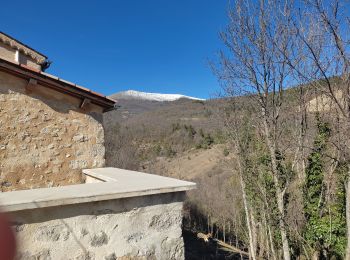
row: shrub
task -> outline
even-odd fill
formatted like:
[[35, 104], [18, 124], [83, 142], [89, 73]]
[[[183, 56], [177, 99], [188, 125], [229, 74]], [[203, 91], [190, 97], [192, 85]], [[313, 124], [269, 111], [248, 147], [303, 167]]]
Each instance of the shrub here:
[[229, 155], [229, 150], [226, 148], [224, 148], [223, 153], [225, 157]]

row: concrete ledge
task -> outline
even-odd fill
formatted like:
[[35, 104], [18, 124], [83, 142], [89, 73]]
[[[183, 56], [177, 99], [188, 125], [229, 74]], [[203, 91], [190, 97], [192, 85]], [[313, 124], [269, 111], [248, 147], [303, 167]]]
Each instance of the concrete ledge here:
[[0, 193], [0, 206], [2, 211], [9, 212], [30, 209], [82, 203], [107, 200], [141, 196], [164, 193], [179, 192], [194, 189], [197, 185], [194, 183], [156, 175], [113, 168], [100, 168], [96, 169], [91, 169], [82, 171], [88, 176], [98, 179], [103, 182], [91, 183], [49, 188], [34, 189]]

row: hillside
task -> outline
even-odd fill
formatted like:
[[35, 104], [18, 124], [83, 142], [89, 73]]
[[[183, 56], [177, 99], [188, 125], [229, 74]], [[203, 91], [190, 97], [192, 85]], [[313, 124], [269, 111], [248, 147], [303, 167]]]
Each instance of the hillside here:
[[[190, 210], [186, 214], [185, 220], [186, 234], [191, 230], [195, 232], [207, 232], [203, 229], [206, 223], [197, 223], [201, 216], [190, 218], [196, 214], [202, 215], [201, 210], [194, 214], [192, 204], [204, 209], [212, 215], [219, 210], [225, 218], [240, 211], [234, 212], [234, 207], [223, 209], [225, 205], [241, 204], [238, 200], [233, 203], [231, 196], [223, 198], [220, 191], [225, 190], [231, 193], [232, 184], [238, 192], [239, 188], [232, 178], [232, 169], [230, 169], [230, 157], [227, 153], [223, 122], [220, 118], [220, 111], [224, 104], [222, 99], [206, 101], [183, 99], [170, 102], [160, 102], [144, 100], [137, 100], [118, 99], [118, 109], [104, 114], [106, 149], [106, 166], [111, 166], [147, 172], [196, 182], [198, 186], [197, 190], [188, 193], [187, 204]], [[186, 245], [186, 250], [194, 247]], [[213, 260], [222, 258], [209, 258]], [[212, 219], [213, 224], [216, 219]]]
[[[227, 241], [235, 241], [242, 244], [241, 250], [246, 250], [241, 239], [246, 239], [244, 228], [241, 228], [244, 212], [237, 162], [237, 158], [233, 155], [227, 128], [223, 123], [232, 104], [227, 99], [201, 100], [180, 99], [175, 101], [158, 101], [123, 99], [118, 99], [118, 109], [104, 114], [105, 137], [106, 143], [106, 165], [111, 166], [142, 171], [196, 182], [198, 186], [197, 190], [189, 192], [186, 202], [184, 225], [185, 230], [192, 232], [212, 232], [214, 236]], [[289, 134], [281, 136], [280, 140], [286, 160], [286, 166], [293, 159], [296, 143], [290, 141], [290, 136], [296, 136], [298, 132], [297, 125], [298, 121], [297, 88], [292, 88], [285, 91], [286, 102], [281, 113], [281, 119], [284, 123], [284, 131]], [[239, 109], [231, 115], [241, 121], [247, 114], [254, 125], [258, 113], [253, 109], [247, 109], [254, 100], [250, 97], [243, 96], [235, 98], [235, 104]], [[302, 215], [296, 213], [300, 208], [300, 195], [294, 193], [294, 183], [287, 192], [291, 198], [287, 215], [292, 226], [303, 222]], [[311, 148], [315, 132], [315, 119], [309, 108], [310, 113], [307, 137], [304, 143]], [[247, 152], [251, 159], [260, 162], [261, 158], [256, 156], [266, 156], [262, 150], [263, 155], [257, 155], [255, 149]], [[307, 98], [309, 102], [305, 106], [312, 107], [315, 99], [311, 93]], [[258, 146], [263, 146], [263, 139], [256, 130]], [[248, 185], [254, 185], [258, 180], [250, 179]], [[240, 134], [245, 134], [242, 128]], [[258, 131], [259, 125], [254, 126]]]
[[[229, 152], [226, 129], [223, 120], [223, 112], [228, 105], [228, 101], [224, 99], [216, 99], [203, 101], [182, 98], [178, 100], [161, 102], [146, 100], [125, 99], [121, 98], [118, 102], [118, 109], [104, 114], [104, 123], [106, 139], [106, 165], [170, 176], [198, 182], [200, 188], [190, 196], [190, 200], [200, 201], [203, 196], [207, 198], [200, 203], [201, 207], [211, 208], [206, 202], [213, 200], [221, 200], [219, 190], [228, 189], [228, 185], [236, 185], [234, 169], [235, 162]], [[293, 107], [295, 89], [291, 89], [286, 92], [289, 102], [288, 107]], [[239, 97], [238, 102], [243, 110], [251, 100], [245, 97]], [[293, 118], [294, 109], [286, 109], [286, 116]], [[215, 189], [206, 190], [210, 185]], [[207, 187], [202, 189], [203, 185]]]
[[118, 102], [118, 109], [104, 114], [104, 124], [106, 131], [106, 142], [110, 144], [113, 148], [107, 146], [107, 162], [111, 165], [117, 165], [115, 153], [121, 153], [130, 155], [130, 161], [133, 161], [133, 166], [128, 165], [124, 159], [122, 166], [129, 168], [135, 168], [135, 161], [138, 166], [148, 160], [152, 161], [159, 156], [172, 156], [176, 154], [181, 153], [192, 148], [198, 148], [221, 142], [223, 125], [217, 114], [220, 106], [222, 106], [222, 100], [205, 101], [181, 99], [171, 102], [161, 102], [126, 100], [120, 99]]

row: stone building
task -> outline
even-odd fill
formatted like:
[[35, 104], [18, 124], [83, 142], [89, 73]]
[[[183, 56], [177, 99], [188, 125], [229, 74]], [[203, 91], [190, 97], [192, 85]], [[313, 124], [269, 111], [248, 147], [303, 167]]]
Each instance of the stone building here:
[[44, 72], [49, 65], [47, 57], [5, 34], [0, 32], [0, 209], [9, 215], [17, 241], [16, 259], [31, 259], [98, 260], [102, 259], [115, 260], [184, 259], [184, 245], [181, 228], [183, 203], [186, 191], [195, 188], [195, 183], [149, 174], [113, 168], [105, 168], [104, 130], [102, 126], [102, 113], [113, 108], [115, 101], [97, 93]]
[[2, 191], [58, 186], [82, 182], [81, 170], [85, 168], [92, 168], [103, 167], [105, 161], [104, 134], [102, 124], [102, 113], [113, 108], [115, 101], [90, 90], [46, 73], [42, 71], [49, 65], [46, 56], [5, 34], [0, 32], [0, 187]]

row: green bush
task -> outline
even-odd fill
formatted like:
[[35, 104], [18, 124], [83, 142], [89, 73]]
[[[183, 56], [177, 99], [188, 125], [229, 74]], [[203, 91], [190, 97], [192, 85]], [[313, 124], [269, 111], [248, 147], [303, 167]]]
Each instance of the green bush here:
[[224, 148], [223, 153], [225, 157], [229, 155], [229, 150], [226, 148]]

